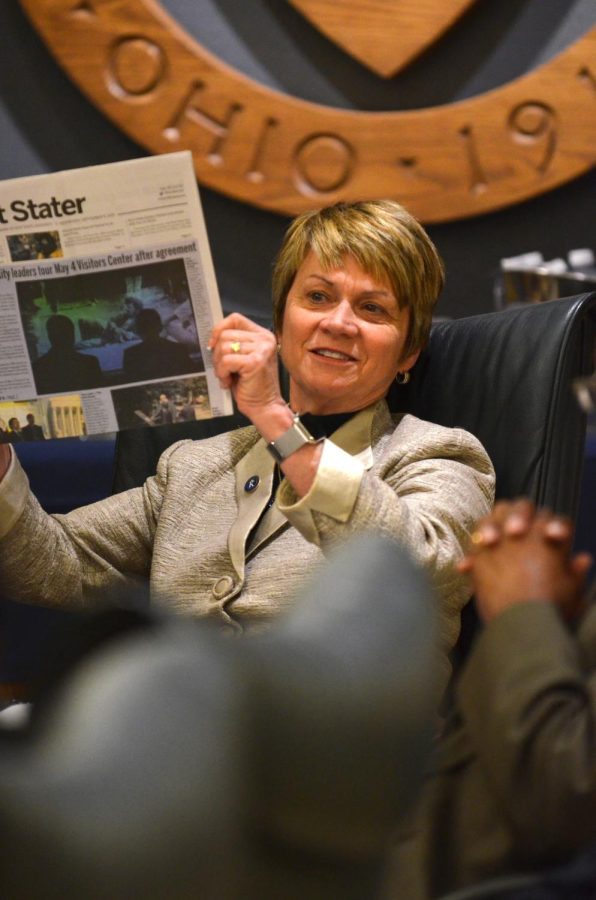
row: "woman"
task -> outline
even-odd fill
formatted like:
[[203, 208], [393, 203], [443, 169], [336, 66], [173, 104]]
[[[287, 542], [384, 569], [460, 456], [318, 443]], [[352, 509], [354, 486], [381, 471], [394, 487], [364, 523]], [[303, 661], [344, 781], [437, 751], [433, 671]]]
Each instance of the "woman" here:
[[[405, 380], [428, 336], [434, 305], [444, 277], [436, 250], [420, 225], [399, 205], [389, 200], [338, 205], [298, 217], [287, 233], [274, 269], [274, 334], [236, 313], [217, 324], [209, 344], [217, 376], [253, 425], [200, 442], [183, 441], [168, 448], [159, 461], [157, 474], [141, 487], [50, 521], [41, 513], [14, 461], [0, 493], [0, 576], [11, 595], [44, 602], [89, 605], [108, 589], [150, 576], [151, 594], [180, 612], [209, 617], [234, 630], [265, 623], [287, 606], [301, 581], [320, 563], [325, 553], [354, 532], [375, 528], [402, 542], [432, 574], [442, 597], [442, 639], [446, 651], [454, 644], [459, 628], [459, 611], [469, 595], [463, 579], [454, 569], [473, 523], [488, 511], [492, 501], [494, 472], [479, 442], [467, 433], [422, 422], [410, 416], [391, 418], [384, 397], [394, 377]], [[289, 373], [290, 405], [283, 400], [277, 374], [278, 353]], [[0, 449], [0, 477], [8, 466], [7, 454]]]

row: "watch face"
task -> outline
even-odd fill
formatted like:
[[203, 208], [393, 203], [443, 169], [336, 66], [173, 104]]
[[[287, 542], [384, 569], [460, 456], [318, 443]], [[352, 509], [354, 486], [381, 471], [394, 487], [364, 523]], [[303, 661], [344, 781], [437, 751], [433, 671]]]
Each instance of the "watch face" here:
[[[54, 55], [90, 100], [137, 142], [154, 153], [191, 150], [199, 182], [236, 199], [285, 215], [341, 201], [381, 195], [399, 200], [417, 218], [426, 223], [454, 220], [505, 207], [550, 190], [592, 168], [596, 143], [596, 117], [594, 111], [596, 27], [537, 69], [476, 96], [421, 109], [373, 111], [340, 108], [314, 103], [271, 88], [239, 72], [179, 26], [155, 0], [121, 0], [114, 2], [59, 0], [20, 0], [22, 6]], [[468, 10], [481, 6], [477, 0], [424, 3], [407, 0], [371, 4], [362, 0], [289, 0], [296, 16], [301, 15], [319, 31], [322, 51], [327, 40], [329, 54], [344, 52], [368, 66], [368, 75], [382, 86], [424, 50], [427, 58], [431, 47]]]

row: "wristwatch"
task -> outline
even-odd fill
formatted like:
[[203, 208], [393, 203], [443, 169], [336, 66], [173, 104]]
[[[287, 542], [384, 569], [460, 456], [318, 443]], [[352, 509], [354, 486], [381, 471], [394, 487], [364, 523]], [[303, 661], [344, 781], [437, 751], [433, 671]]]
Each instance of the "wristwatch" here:
[[267, 444], [267, 448], [277, 463], [281, 463], [300, 448], [306, 444], [317, 444], [324, 440], [324, 438], [314, 438], [301, 421], [298, 414], [294, 414], [294, 419], [292, 424], [288, 430], [275, 440]]

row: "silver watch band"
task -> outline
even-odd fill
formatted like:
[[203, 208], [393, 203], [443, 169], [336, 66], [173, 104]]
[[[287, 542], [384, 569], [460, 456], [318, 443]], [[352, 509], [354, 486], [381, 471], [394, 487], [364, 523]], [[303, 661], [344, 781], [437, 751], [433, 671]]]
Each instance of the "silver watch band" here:
[[310, 433], [301, 421], [298, 415], [294, 413], [294, 420], [290, 428], [274, 441], [268, 443], [267, 448], [278, 464], [282, 462], [299, 449], [306, 444], [316, 444], [323, 440], [323, 438], [316, 439]]

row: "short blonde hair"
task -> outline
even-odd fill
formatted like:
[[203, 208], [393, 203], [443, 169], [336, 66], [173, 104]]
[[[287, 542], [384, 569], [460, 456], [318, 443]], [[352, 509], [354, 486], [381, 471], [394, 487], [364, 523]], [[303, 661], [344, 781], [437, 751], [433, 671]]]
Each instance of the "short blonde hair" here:
[[338, 267], [346, 255], [353, 256], [367, 274], [390, 285], [401, 309], [410, 309], [410, 328], [404, 351], [404, 357], [423, 347], [428, 339], [434, 306], [444, 283], [444, 267], [435, 247], [421, 224], [395, 200], [371, 200], [338, 204], [301, 214], [290, 224], [275, 262], [272, 281], [274, 326], [276, 333], [281, 333], [287, 297], [298, 270], [310, 250], [314, 251], [325, 268]]

